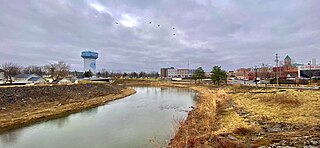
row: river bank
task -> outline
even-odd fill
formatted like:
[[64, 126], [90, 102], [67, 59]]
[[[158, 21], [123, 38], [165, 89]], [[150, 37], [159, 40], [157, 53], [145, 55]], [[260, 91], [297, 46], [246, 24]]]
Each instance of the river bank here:
[[171, 140], [168, 147], [257, 147], [264, 146], [269, 147], [286, 146], [301, 147], [305, 146], [314, 147], [320, 146], [320, 91], [316, 90], [286, 89], [230, 86], [196, 85], [189, 83], [146, 81], [131, 81], [126, 81], [127, 85], [153, 86], [164, 87], [180, 87], [193, 89], [199, 93], [196, 106], [193, 110], [189, 112], [187, 119], [184, 121], [179, 121], [175, 135]]
[[199, 100], [195, 109], [189, 113], [187, 120], [180, 123], [179, 129], [174, 137], [171, 141], [168, 147], [257, 147], [264, 146], [269, 147], [286, 146], [301, 147], [306, 146], [315, 147], [320, 146], [320, 91], [310, 90], [266, 89], [247, 87], [229, 87], [213, 88], [206, 86], [195, 86], [195, 88], [190, 87], [200, 92]]
[[123, 86], [104, 84], [82, 84], [78, 85], [68, 85], [46, 86], [17, 87], [0, 88], [0, 132], [2, 132], [15, 128], [26, 126], [36, 122], [44, 121], [57, 118], [98, 106], [106, 103], [106, 102], [125, 97], [135, 93], [135, 90]]

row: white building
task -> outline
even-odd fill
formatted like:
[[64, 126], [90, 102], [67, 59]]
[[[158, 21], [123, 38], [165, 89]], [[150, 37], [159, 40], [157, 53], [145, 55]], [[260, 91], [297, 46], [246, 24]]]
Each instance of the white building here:
[[168, 69], [168, 78], [173, 78], [177, 77], [177, 69], [175, 69], [172, 67]]
[[6, 72], [4, 70], [0, 69], [0, 84], [4, 84], [5, 82], [5, 78], [4, 73]]
[[[163, 71], [163, 72], [167, 72], [167, 79], [168, 78], [188, 78], [192, 77], [193, 74], [195, 70], [193, 69], [176, 69], [173, 67], [169, 67], [171, 68], [167, 68], [167, 71]], [[166, 74], [161, 74], [165, 76]], [[164, 69], [163, 67], [162, 69]]]

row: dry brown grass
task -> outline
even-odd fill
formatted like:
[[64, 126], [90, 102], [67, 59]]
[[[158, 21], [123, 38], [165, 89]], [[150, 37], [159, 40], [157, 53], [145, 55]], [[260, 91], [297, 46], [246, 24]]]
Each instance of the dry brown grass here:
[[228, 146], [234, 147], [237, 143], [230, 142], [215, 135], [215, 131], [217, 126], [216, 121], [217, 113], [219, 113], [219, 108], [224, 105], [228, 103], [228, 98], [226, 92], [223, 90], [211, 90], [206, 87], [198, 86], [194, 86], [190, 88], [200, 92], [199, 100], [196, 108], [189, 115], [187, 120], [183, 123], [181, 125], [178, 131], [168, 147], [226, 147], [230, 147]]
[[251, 128], [240, 127], [233, 130], [233, 132], [234, 134], [242, 136], [249, 135], [255, 132], [256, 131]]
[[296, 107], [300, 106], [303, 102], [302, 102], [297, 98], [299, 97], [290, 93], [275, 93], [277, 94], [267, 95], [260, 95], [259, 98], [262, 101], [266, 103], [276, 105], [280, 105], [286, 107]]
[[[273, 93], [252, 93], [248, 92], [246, 93], [230, 94], [230, 96], [236, 104], [250, 112], [255, 113], [254, 117], [258, 118], [262, 117], [266, 117], [270, 122], [274, 122], [281, 123], [279, 122], [295, 123], [299, 123], [315, 125], [320, 124], [320, 115], [319, 117], [320, 109], [320, 91], [311, 91], [313, 90], [304, 91], [286, 90], [288, 91]], [[275, 90], [269, 90], [272, 91], [277, 91]]]

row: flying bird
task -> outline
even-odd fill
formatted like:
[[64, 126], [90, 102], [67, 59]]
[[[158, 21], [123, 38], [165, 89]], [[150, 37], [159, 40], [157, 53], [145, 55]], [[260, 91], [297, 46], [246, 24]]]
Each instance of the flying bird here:
[[157, 26], [160, 27], [160, 25]]
[[150, 20], [149, 24], [153, 23], [151, 22]]
[[173, 29], [175, 29], [174, 26]]

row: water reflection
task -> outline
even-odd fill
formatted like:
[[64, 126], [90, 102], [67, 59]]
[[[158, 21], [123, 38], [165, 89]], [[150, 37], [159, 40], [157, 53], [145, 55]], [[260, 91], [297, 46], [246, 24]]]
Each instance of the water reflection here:
[[59, 128], [61, 128], [65, 126], [66, 126], [69, 121], [69, 117], [62, 117], [64, 118], [55, 119], [48, 123], [50, 123], [50, 124]]
[[81, 117], [85, 117], [83, 118], [88, 117], [94, 116], [93, 115], [98, 113], [98, 107], [95, 107], [97, 108], [93, 108], [82, 112], [80, 112]]
[[5, 133], [2, 135], [0, 137], [1, 141], [0, 139], [1, 143], [4, 143], [4, 145], [10, 145], [17, 142], [19, 137], [21, 134], [21, 130], [16, 130], [13, 132]]
[[161, 146], [165, 146], [173, 132], [173, 124], [177, 120], [185, 119], [190, 108], [194, 103], [196, 96], [193, 91], [185, 89], [148, 87], [135, 87], [137, 93], [129, 97], [111, 102], [103, 106], [79, 113], [73, 114], [67, 117], [62, 118], [41, 123], [4, 134], [0, 135], [0, 148], [28, 148], [39, 147], [54, 148], [58, 147], [79, 148], [102, 148], [109, 147], [113, 148], [134, 147], [154, 147], [149, 140], [155, 139]]

